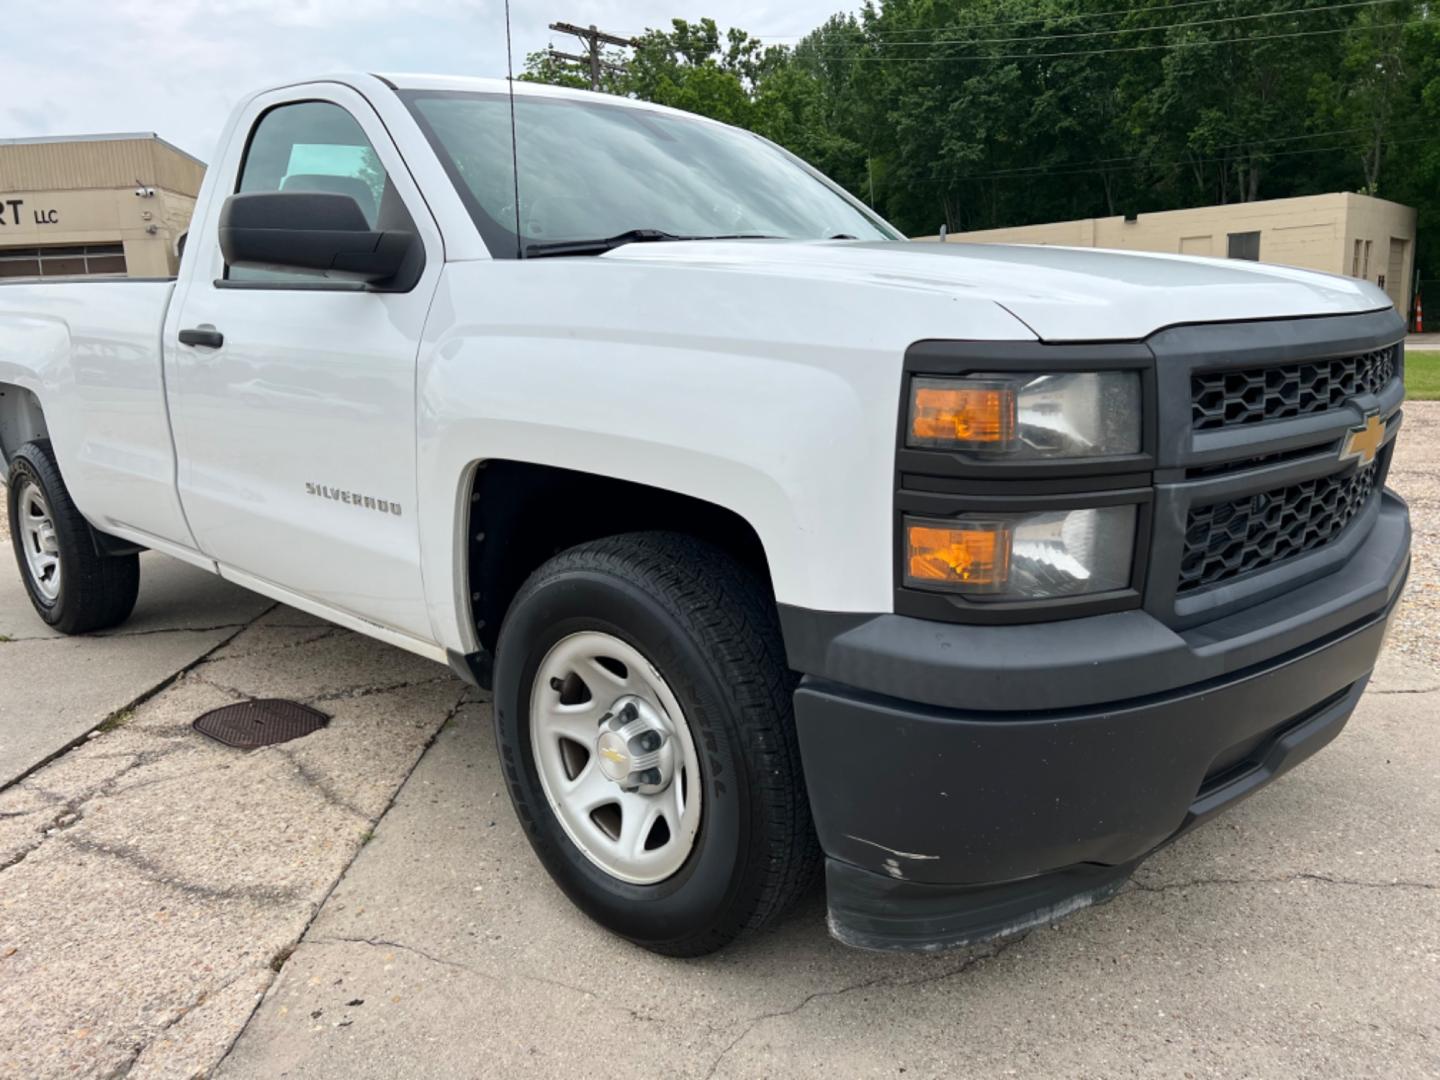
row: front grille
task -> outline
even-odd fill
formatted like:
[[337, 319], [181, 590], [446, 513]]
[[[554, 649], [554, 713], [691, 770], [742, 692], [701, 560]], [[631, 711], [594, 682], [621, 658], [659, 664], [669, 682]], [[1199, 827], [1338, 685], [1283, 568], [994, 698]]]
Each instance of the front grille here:
[[1340, 407], [1361, 393], [1376, 394], [1397, 376], [1398, 344], [1354, 356], [1250, 369], [1202, 372], [1191, 375], [1192, 407], [1192, 431], [1209, 431], [1329, 411]]
[[1191, 508], [1188, 517], [1177, 592], [1182, 595], [1267, 567], [1319, 547], [1335, 537], [1364, 507], [1375, 489], [1380, 466], [1378, 461], [1356, 471], [1297, 483], [1237, 500]]

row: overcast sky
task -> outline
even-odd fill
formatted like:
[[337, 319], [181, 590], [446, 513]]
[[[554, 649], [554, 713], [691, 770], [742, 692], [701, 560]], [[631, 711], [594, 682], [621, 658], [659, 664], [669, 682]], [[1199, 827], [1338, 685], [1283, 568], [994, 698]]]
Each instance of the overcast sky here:
[[[151, 131], [208, 161], [224, 116], [243, 93], [280, 81], [342, 70], [428, 72], [499, 76], [505, 74], [504, 0], [27, 0], [8, 11], [0, 35], [0, 137]], [[549, 22], [566, 21], [628, 35], [669, 23], [670, 17], [709, 17], [778, 39], [805, 33], [836, 11], [858, 6], [842, 0], [722, 0], [694, 9], [661, 0], [512, 0], [515, 61], [551, 42], [565, 51], [577, 51], [575, 39], [548, 31]]]

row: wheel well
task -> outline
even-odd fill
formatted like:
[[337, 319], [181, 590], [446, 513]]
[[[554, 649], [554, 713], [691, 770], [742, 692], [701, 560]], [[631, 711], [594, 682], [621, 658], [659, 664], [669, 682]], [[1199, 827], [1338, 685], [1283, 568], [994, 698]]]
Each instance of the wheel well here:
[[16, 450], [26, 443], [49, 435], [40, 401], [31, 391], [13, 384], [0, 383], [0, 461], [4, 466], [4, 471], [8, 473], [8, 464]]
[[697, 536], [720, 547], [753, 571], [774, 592], [761, 540], [749, 523], [733, 511], [692, 497], [642, 484], [560, 468], [509, 461], [488, 461], [476, 469], [470, 497], [466, 563], [471, 614], [482, 647], [493, 655], [501, 624], [508, 605], [530, 574], [553, 555], [583, 542], [620, 533], [662, 529]]

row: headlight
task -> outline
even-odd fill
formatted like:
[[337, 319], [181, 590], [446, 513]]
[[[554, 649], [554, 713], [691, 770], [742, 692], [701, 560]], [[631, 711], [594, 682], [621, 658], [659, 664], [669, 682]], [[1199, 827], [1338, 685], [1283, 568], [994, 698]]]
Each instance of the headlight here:
[[1050, 374], [979, 374], [953, 378], [915, 377], [911, 383], [906, 444], [911, 447], [960, 451], [988, 459], [1035, 460], [1113, 456], [1139, 453], [1141, 446], [1141, 395], [1139, 374], [1130, 370]]
[[949, 519], [906, 518], [905, 585], [1000, 600], [1045, 599], [1111, 591], [1129, 587], [1137, 516], [1134, 504], [1061, 511], [969, 514]]

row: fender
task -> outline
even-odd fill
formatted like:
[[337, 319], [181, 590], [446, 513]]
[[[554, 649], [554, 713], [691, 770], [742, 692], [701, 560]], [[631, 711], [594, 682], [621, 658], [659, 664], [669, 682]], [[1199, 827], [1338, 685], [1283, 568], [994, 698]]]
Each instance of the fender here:
[[496, 458], [549, 465], [648, 485], [723, 506], [747, 521], [761, 539], [779, 602], [830, 611], [885, 611], [891, 606], [893, 453], [904, 348], [917, 337], [1034, 340], [1025, 326], [995, 304], [909, 283], [841, 282], [753, 273], [727, 266], [646, 265], [643, 261], [583, 257], [447, 263], [422, 344], [417, 377], [421, 554], [433, 632], [448, 650], [473, 652], [473, 633], [461, 609], [464, 505], [475, 463]]

